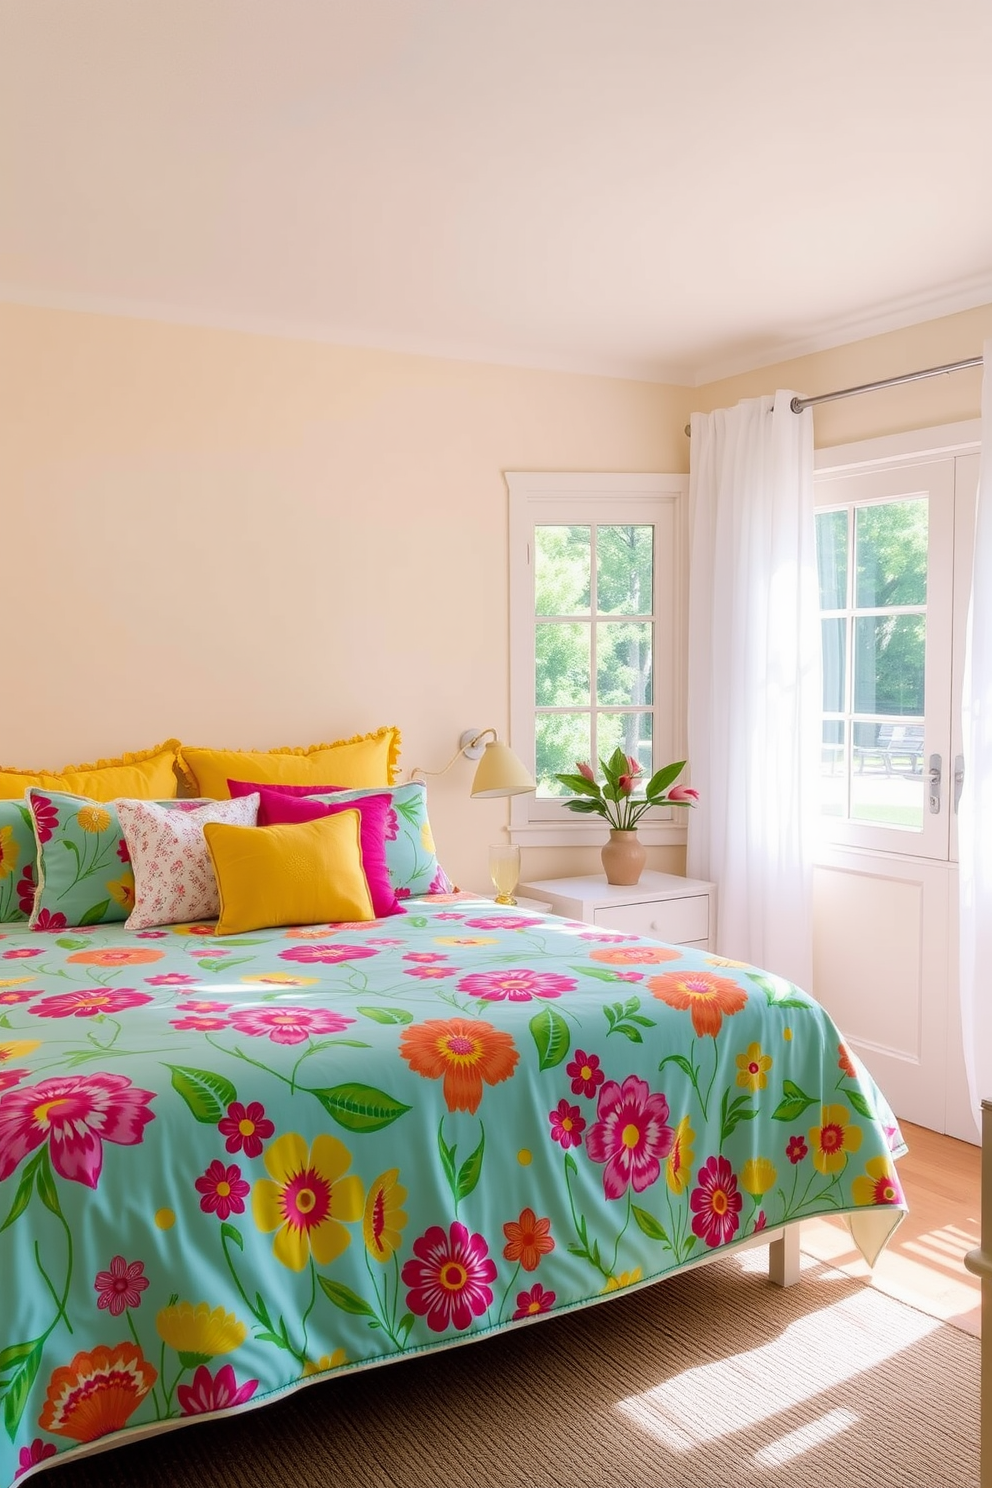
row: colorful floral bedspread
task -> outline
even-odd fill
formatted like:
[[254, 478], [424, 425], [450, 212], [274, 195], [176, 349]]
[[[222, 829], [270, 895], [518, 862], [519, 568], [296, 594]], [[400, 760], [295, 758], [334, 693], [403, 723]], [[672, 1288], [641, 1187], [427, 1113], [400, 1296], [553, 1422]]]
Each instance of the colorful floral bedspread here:
[[42, 934], [8, 926], [0, 939], [0, 1475], [3, 1485], [108, 1434], [154, 1429], [155, 1423], [254, 1406], [302, 1382], [494, 1331], [607, 1297], [797, 1217], [884, 1208], [893, 1228], [905, 1206], [892, 1158], [906, 1149], [886, 1102], [819, 1005], [782, 979], [708, 955], [461, 896], [437, 896], [375, 924], [299, 928], [214, 940], [210, 924], [128, 934], [120, 925]]

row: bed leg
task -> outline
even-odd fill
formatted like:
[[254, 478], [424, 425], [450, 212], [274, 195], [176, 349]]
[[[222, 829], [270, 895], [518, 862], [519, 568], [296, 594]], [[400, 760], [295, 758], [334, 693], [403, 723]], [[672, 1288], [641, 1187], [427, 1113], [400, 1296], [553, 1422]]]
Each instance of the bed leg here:
[[786, 1227], [779, 1238], [769, 1242], [769, 1278], [772, 1283], [781, 1287], [793, 1286], [799, 1280], [800, 1270], [799, 1223], [793, 1223]]

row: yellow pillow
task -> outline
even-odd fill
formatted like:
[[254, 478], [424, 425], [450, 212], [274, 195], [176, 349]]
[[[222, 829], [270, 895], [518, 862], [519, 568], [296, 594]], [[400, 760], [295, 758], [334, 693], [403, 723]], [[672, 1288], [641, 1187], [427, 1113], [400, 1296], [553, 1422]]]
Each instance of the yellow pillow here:
[[373, 920], [374, 912], [360, 852], [360, 814], [356, 808], [302, 824], [245, 827], [213, 822], [204, 823], [203, 831], [218, 882], [220, 911], [215, 933], [219, 936], [284, 925]]
[[394, 727], [384, 727], [375, 732], [331, 743], [298, 748], [289, 747], [267, 751], [245, 751], [181, 748], [178, 763], [187, 776], [194, 795], [224, 800], [230, 795], [227, 783], [229, 778], [263, 784], [340, 786], [348, 789], [384, 786], [394, 783], [400, 748], [400, 730]]
[[116, 759], [99, 760], [95, 764], [68, 766], [58, 772], [34, 771], [0, 767], [0, 799], [19, 799], [29, 787], [60, 791], [102, 802], [121, 797], [149, 800], [167, 800], [177, 796], [178, 782], [174, 767], [180, 746], [178, 739], [170, 739], [150, 750], [126, 754]]

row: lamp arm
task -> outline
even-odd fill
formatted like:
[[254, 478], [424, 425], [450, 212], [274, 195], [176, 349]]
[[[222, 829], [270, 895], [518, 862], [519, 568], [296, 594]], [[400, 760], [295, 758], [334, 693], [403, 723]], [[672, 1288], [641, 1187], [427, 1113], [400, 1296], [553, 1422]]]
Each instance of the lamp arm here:
[[439, 771], [431, 771], [418, 766], [413, 768], [410, 774], [411, 781], [429, 778], [436, 778], [446, 773], [463, 756], [470, 759], [478, 759], [482, 755], [485, 746], [483, 741], [490, 735], [495, 743], [498, 739], [497, 731], [493, 728], [472, 728], [462, 732], [458, 749], [444, 766]]

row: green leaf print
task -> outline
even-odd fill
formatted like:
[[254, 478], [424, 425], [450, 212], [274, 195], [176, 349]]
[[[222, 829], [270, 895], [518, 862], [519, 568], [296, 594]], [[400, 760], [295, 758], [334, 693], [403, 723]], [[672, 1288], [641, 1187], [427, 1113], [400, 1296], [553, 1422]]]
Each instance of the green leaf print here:
[[769, 1006], [808, 1009], [810, 1005], [809, 1001], [800, 994], [800, 989], [784, 978], [769, 974], [764, 974], [749, 970], [745, 974], [764, 991]]
[[14, 1441], [32, 1387], [39, 1371], [42, 1358], [43, 1338], [33, 1342], [28, 1353], [24, 1355], [18, 1367], [11, 1376], [4, 1399], [4, 1422], [9, 1438]]
[[785, 1122], [793, 1122], [799, 1119], [805, 1110], [814, 1105], [818, 1104], [818, 1097], [809, 1096], [790, 1080], [784, 1080], [783, 1085], [783, 1099], [778, 1106], [772, 1113], [773, 1119]]
[[455, 1145], [449, 1146], [445, 1141], [443, 1135], [443, 1116], [438, 1131], [438, 1145], [441, 1162], [448, 1184], [454, 1194], [457, 1188], [456, 1175], [456, 1149]]
[[110, 905], [110, 899], [108, 898], [93, 906], [80, 916], [78, 922], [80, 926], [88, 926], [102, 922]]
[[553, 1009], [546, 1007], [532, 1017], [528, 1024], [539, 1055], [539, 1070], [544, 1071], [560, 1064], [568, 1054], [570, 1043], [570, 1033], [565, 1019]]
[[233, 1084], [225, 1077], [213, 1072], [191, 1068], [167, 1065], [172, 1073], [172, 1086], [185, 1102], [195, 1119], [203, 1124], [216, 1125], [224, 1116], [228, 1106], [237, 1099], [237, 1092]]
[[24, 1170], [10, 1210], [4, 1222], [0, 1227], [0, 1234], [14, 1223], [27, 1208], [33, 1193], [36, 1162], [32, 1161]]
[[726, 1141], [741, 1121], [754, 1119], [758, 1114], [758, 1110], [749, 1106], [750, 1097], [746, 1095], [740, 1095], [728, 1106], [728, 1098], [731, 1092], [728, 1090], [724, 1093], [721, 1105], [721, 1128], [720, 1147]]
[[876, 1120], [875, 1114], [865, 1097], [857, 1090], [845, 1088], [844, 1095], [858, 1114], [869, 1120]]
[[408, 1024], [413, 1021], [413, 1015], [405, 1010], [396, 1008], [382, 1008], [367, 1006], [358, 1006], [357, 1011], [362, 1015], [382, 1025]]
[[659, 1221], [649, 1212], [636, 1205], [632, 1205], [632, 1213], [639, 1228], [648, 1238], [671, 1247], [671, 1243], [666, 1231]]
[[317, 1273], [317, 1279], [324, 1293], [331, 1302], [342, 1311], [353, 1315], [374, 1317], [374, 1310], [368, 1302], [343, 1283], [333, 1281]]
[[477, 1185], [481, 1175], [485, 1144], [484, 1130], [482, 1130], [479, 1145], [462, 1165], [458, 1172], [455, 1194], [456, 1204], [472, 1192]]
[[388, 1126], [412, 1108], [375, 1087], [357, 1083], [347, 1083], [327, 1089], [315, 1089], [311, 1093], [316, 1096], [332, 1118], [347, 1130], [356, 1133], [376, 1132]]

